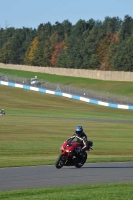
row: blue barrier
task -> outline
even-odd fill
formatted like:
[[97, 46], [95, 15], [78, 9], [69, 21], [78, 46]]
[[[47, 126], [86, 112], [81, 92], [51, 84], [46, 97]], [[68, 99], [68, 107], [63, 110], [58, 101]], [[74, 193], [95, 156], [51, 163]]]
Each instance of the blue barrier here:
[[29, 90], [36, 91], [44, 93], [56, 95], [65, 97], [70, 98], [77, 100], [78, 100], [90, 103], [97, 105], [100, 105], [109, 107], [113, 108], [126, 109], [133, 110], [133, 106], [117, 104], [110, 103], [99, 101], [94, 99], [90, 99], [83, 97], [78, 96], [69, 94], [56, 91], [53, 91], [45, 89], [35, 87], [31, 86], [24, 85], [10, 82], [0, 81], [1, 86], [2, 85], [6, 85], [7, 86], [21, 88]]

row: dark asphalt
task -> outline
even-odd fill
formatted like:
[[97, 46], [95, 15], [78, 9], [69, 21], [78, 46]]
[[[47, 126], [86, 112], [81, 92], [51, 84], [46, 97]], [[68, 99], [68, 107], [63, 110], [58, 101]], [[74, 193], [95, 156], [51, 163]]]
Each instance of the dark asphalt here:
[[74, 167], [64, 167], [61, 169], [56, 169], [55, 166], [41, 166], [23, 167], [1, 168], [0, 169], [0, 191], [11, 190], [25, 189], [32, 188], [39, 188], [57, 186], [66, 186], [71, 185], [86, 184], [103, 183], [124, 182], [133, 182], [133, 162], [120, 162], [118, 163], [95, 163], [85, 164], [82, 168], [78, 169]]

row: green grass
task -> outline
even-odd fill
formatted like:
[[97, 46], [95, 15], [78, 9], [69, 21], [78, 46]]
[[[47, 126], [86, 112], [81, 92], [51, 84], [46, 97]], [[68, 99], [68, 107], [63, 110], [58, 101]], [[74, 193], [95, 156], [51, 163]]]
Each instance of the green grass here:
[[[84, 130], [88, 134], [88, 138], [94, 142], [94, 150], [89, 153], [87, 162], [129, 161], [133, 161], [133, 124], [122, 120], [133, 120], [132, 110], [115, 109], [91, 104], [70, 99], [21, 89], [4, 86], [0, 86], [0, 104], [1, 108], [5, 108], [6, 114], [5, 116], [0, 116], [0, 167], [21, 166], [54, 164], [57, 157], [60, 153], [60, 147], [63, 141], [73, 134], [75, 127], [80, 124], [84, 126]], [[133, 200], [133, 194], [132, 190], [133, 186], [133, 183], [119, 183], [117, 184], [103, 184], [85, 185], [66, 187], [57, 187], [38, 189], [32, 189], [13, 191], [0, 192], [0, 199], [22, 200], [23, 199], [32, 200], [36, 199], [55, 200], [63, 200], [67, 199], [74, 200], [82, 199], [101, 200]], [[75, 78], [73, 77], [66, 77], [44, 74], [26, 72], [0, 69], [0, 72], [12, 74], [17, 74], [17, 76], [25, 77], [29, 78], [37, 75], [39, 79], [43, 79], [50, 82], [67, 84], [71, 84], [76, 86], [111, 92], [115, 94], [133, 95], [133, 88], [132, 83], [122, 82], [114, 82]], [[121, 120], [116, 122], [111, 120]]]
[[115, 184], [102, 184], [86, 185], [61, 187], [46, 188], [40, 189], [28, 189], [28, 190], [1, 192], [0, 195], [0, 199], [21, 200], [25, 199], [26, 200], [34, 200], [38, 199], [39, 200], [43, 199], [46, 200], [65, 200], [69, 199], [70, 200], [103, 200], [132, 200], [133, 198], [133, 194], [132, 189], [133, 187], [133, 183], [117, 183]]
[[128, 110], [116, 109], [95, 105], [74, 100], [63, 97], [60, 97], [27, 90], [9, 87], [0, 85], [1, 96], [0, 96], [1, 108], [5, 108], [6, 114], [5, 116], [0, 116], [0, 123], [1, 127], [0, 136], [0, 167], [19, 166], [54, 164], [57, 157], [60, 153], [59, 149], [63, 141], [70, 137], [73, 133], [76, 126], [80, 124], [84, 127], [84, 130], [88, 136], [88, 138], [94, 142], [94, 150], [88, 154], [88, 162], [117, 161], [133, 161], [133, 124], [119, 121], [115, 122], [110, 120], [133, 120], [132, 111]]
[[9, 75], [14, 75], [18, 77], [22, 77], [29, 78], [36, 76], [35, 75], [37, 76], [39, 80], [43, 80], [46, 82], [52, 82], [58, 84], [62, 84], [75, 86], [81, 88], [91, 89], [97, 91], [104, 92], [104, 93], [108, 92], [110, 94], [127, 96], [133, 99], [133, 83], [131, 82], [126, 82], [118, 81], [120, 82], [114, 81], [106, 81], [93, 79], [85, 78], [71, 77], [67, 76], [51, 75], [53, 74], [40, 73], [24, 71], [16, 70], [4, 69], [0, 68], [0, 72], [3, 73], [5, 73]]

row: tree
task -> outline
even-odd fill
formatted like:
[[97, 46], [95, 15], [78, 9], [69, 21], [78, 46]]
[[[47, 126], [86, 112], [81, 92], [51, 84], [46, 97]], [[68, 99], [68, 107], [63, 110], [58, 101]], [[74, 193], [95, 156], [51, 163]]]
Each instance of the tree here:
[[3, 63], [8, 64], [6, 63], [11, 63], [11, 44], [12, 40], [10, 37], [8, 40], [3, 46], [0, 50], [0, 62]]
[[61, 53], [64, 49], [65, 48], [65, 44], [64, 40], [61, 42], [56, 44], [54, 48], [54, 50], [52, 54], [52, 56], [50, 60], [50, 62], [52, 66], [56, 66], [57, 62], [57, 57], [58, 59], [59, 54], [61, 54]]
[[[32, 31], [32, 29], [28, 29], [23, 27], [23, 29], [16, 29], [16, 30], [12, 37], [11, 52], [11, 62], [14, 64], [24, 64], [24, 61], [25, 53], [31, 42], [35, 36], [34, 36], [36, 33], [36, 31]], [[32, 37], [29, 37], [30, 36]]]
[[35, 53], [36, 50], [38, 45], [38, 36], [36, 36], [32, 42], [29, 48], [28, 49], [25, 54], [24, 63], [28, 65], [34, 65]]
[[111, 63], [111, 66], [113, 70], [122, 71], [133, 71], [133, 58], [132, 60], [133, 56], [133, 33], [128, 39], [123, 41], [123, 42], [118, 43], [115, 47], [115, 53], [110, 63]]
[[109, 17], [105, 17], [105, 20], [103, 22], [103, 27], [105, 34], [110, 33], [110, 34], [114, 34], [118, 32], [121, 27], [122, 23], [122, 20], [118, 17], [112, 17], [114, 18]]
[[124, 19], [124, 21], [120, 30], [120, 32], [119, 36], [121, 41], [125, 40], [126, 39], [131, 36], [131, 35], [133, 32], [133, 21], [132, 17], [131, 17], [128, 15], [126, 15]]
[[110, 70], [109, 62], [108, 62], [110, 54], [110, 47], [112, 43], [117, 42], [118, 42], [118, 37], [115, 33], [114, 35], [108, 33], [105, 38], [100, 41], [98, 46], [97, 51], [98, 60], [100, 64], [100, 69], [103, 70]]

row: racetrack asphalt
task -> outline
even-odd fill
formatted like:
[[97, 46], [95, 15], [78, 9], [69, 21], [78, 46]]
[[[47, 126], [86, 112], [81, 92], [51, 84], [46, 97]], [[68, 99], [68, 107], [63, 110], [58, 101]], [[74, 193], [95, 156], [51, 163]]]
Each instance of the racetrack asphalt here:
[[0, 168], [0, 191], [16, 190], [23, 189], [36, 188], [40, 188], [58, 186], [66, 186], [84, 184], [108, 183], [123, 182], [133, 182], [133, 162], [111, 162], [109, 163], [88, 163], [83, 166], [83, 167], [78, 169], [74, 167], [64, 167], [60, 169], [56, 169], [56, 167], [52, 165], [42, 166], [15, 167], [9, 168]]

